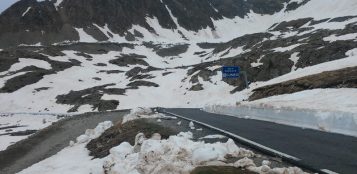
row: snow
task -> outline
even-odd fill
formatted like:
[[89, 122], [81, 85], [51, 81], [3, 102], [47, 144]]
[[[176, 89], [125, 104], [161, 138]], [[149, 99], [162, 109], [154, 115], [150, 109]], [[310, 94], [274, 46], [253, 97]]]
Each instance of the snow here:
[[302, 44], [293, 44], [295, 45], [291, 45], [286, 47], [280, 47], [273, 49], [275, 52], [284, 52], [289, 51], [301, 45]]
[[54, 5], [58, 11], [58, 8], [63, 1], [64, 0], [56, 0], [56, 3], [55, 1]]
[[29, 11], [30, 11], [32, 7], [31, 6], [27, 8], [22, 15], [23, 18]]
[[94, 129], [87, 129], [85, 133], [85, 134], [79, 136], [76, 140], [79, 144], [88, 142], [93, 139], [97, 138], [109, 128], [113, 126], [113, 123], [110, 121], [104, 121], [106, 122], [99, 123], [97, 127]]
[[333, 42], [343, 40], [356, 40], [357, 38], [357, 33], [351, 33], [349, 34], [341, 35], [339, 36], [333, 35], [323, 38], [324, 41], [329, 41], [330, 43]]
[[[351, 67], [357, 66], [357, 56], [352, 56], [350, 57], [349, 57], [333, 61], [327, 62], [304, 68], [302, 68], [279, 77], [273, 79], [266, 82], [261, 83], [259, 86], [265, 86], [274, 84], [286, 81], [293, 79], [295, 79], [306, 76], [321, 73], [325, 71], [330, 71]], [[353, 51], [350, 51], [346, 53], [350, 53]]]
[[[52, 68], [50, 64], [47, 62], [43, 60], [34, 59], [26, 58], [18, 58], [19, 62], [16, 63], [12, 65], [8, 71], [10, 71], [11, 72], [20, 70], [26, 67], [33, 66], [35, 66], [39, 68], [46, 69], [48, 70]], [[1, 74], [3, 74], [2, 72]]]
[[[312, 66], [296, 70], [284, 75], [265, 82], [260, 82], [252, 83], [249, 89], [238, 92], [237, 97], [236, 104], [232, 103], [230, 104], [210, 103], [205, 106], [205, 111], [236, 116], [242, 118], [255, 119], [289, 125], [293, 126], [302, 127], [326, 131], [348, 135], [357, 136], [357, 90], [353, 88], [323, 89], [319, 89], [307, 90], [295, 93], [269, 97], [254, 101], [244, 101], [251, 95], [253, 90], [260, 87], [271, 85], [310, 75], [317, 74], [326, 71], [331, 71], [351, 67], [357, 67], [356, 48], [345, 53], [349, 57]], [[298, 58], [298, 53], [293, 53], [290, 59], [295, 62]], [[295, 66], [294, 64], [293, 71]]]
[[[278, 12], [272, 15], [265, 15], [257, 14], [252, 11], [247, 14], [244, 18], [236, 17], [232, 19], [228, 18], [216, 19], [218, 20], [211, 19], [215, 29], [208, 28], [210, 27], [200, 29], [196, 32], [187, 30], [179, 25], [177, 17], [175, 17], [168, 6], [165, 7], [178, 29], [167, 29], [162, 27], [155, 16], [151, 17], [146, 17], [146, 21], [150, 27], [154, 29], [155, 33], [152, 33], [145, 28], [139, 25], [134, 25], [127, 31], [132, 33], [136, 30], [143, 34], [144, 38], [136, 38], [135, 43], [144, 41], [165, 42], [177, 43], [182, 42], [190, 43], [207, 42], [226, 42], [234, 38], [248, 34], [262, 32], [266, 32], [273, 24], [296, 19], [311, 17], [315, 20], [345, 16], [356, 15], [357, 3], [350, 0], [342, 0], [338, 2], [334, 0], [327, 0], [323, 2], [320, 0], [311, 0], [306, 4], [293, 11], [285, 12], [285, 8]], [[342, 22], [326, 22], [318, 24], [312, 26], [313, 30], [324, 29], [342, 29], [349, 23], [357, 21], [357, 18]], [[108, 37], [110, 42], [126, 42], [124, 37], [110, 31], [107, 25], [103, 27], [93, 24]], [[85, 42], [95, 42], [91, 36], [80, 30], [79, 32], [82, 36], [80, 41], [85, 40]], [[287, 37], [298, 33], [294, 32], [286, 32], [283, 37]], [[108, 36], [108, 30], [114, 36], [112, 37]], [[312, 31], [307, 31], [299, 34], [301, 35]], [[60, 3], [62, 1], [58, 0], [56, 4]], [[217, 9], [212, 6], [215, 11], [219, 11]], [[90, 38], [89, 40], [82, 38]]]
[[[338, 1], [332, 0], [312, 0], [293, 11], [285, 12], [285, 8], [278, 12], [272, 15], [263, 15], [255, 13], [252, 11], [243, 17], [245, 18], [236, 17], [232, 19], [228, 18], [216, 19], [218, 20], [211, 19], [214, 27], [214, 29], [208, 27], [200, 29], [196, 32], [187, 30], [179, 25], [177, 17], [175, 17], [167, 5], [166, 8], [177, 27], [177, 29], [166, 29], [160, 26], [156, 17], [147, 17], [146, 20], [150, 27], [154, 29], [157, 34], [150, 32], [142, 26], [134, 25], [127, 31], [133, 33], [134, 29], [144, 34], [144, 38], [137, 38], [137, 41], [179, 42], [224, 42], [243, 35], [260, 32], [266, 32], [273, 24], [296, 19], [311, 17], [315, 20], [345, 16], [352, 16], [356, 14], [357, 3], [351, 0], [342, 0]], [[313, 26], [314, 30], [323, 29], [340, 29], [344, 28], [346, 24], [357, 20], [357, 18], [342, 22], [325, 22]], [[81, 35], [79, 42], [96, 42], [96, 40], [81, 29], [75, 28]], [[114, 35], [107, 41], [114, 42], [125, 42], [125, 38], [115, 33], [109, 32]], [[54, 0], [54, 5], [57, 10], [63, 1], [64, 0]], [[107, 25], [104, 27], [98, 27], [106, 36], [107, 34], [104, 30], [110, 31]], [[211, 4], [214, 11], [218, 12], [218, 10]], [[183, 33], [184, 37], [183, 38], [179, 32]], [[301, 0], [295, 1], [301, 4]], [[37, 2], [42, 2], [42, 0]]]
[[[0, 87], [2, 87], [6, 84], [7, 80], [14, 78], [18, 76], [20, 76], [25, 74], [28, 72], [20, 72], [18, 73], [13, 74], [3, 77], [0, 81]], [[1, 73], [1, 75], [5, 74], [6, 73]], [[7, 110], [4, 111], [7, 112]]]
[[258, 67], [264, 64], [260, 62], [261, 60], [264, 56], [263, 54], [257, 61], [258, 62], [255, 62], [251, 63], [251, 67]]
[[189, 124], [190, 129], [193, 130], [195, 129], [194, 123], [191, 121]]
[[[135, 45], [134, 48], [125, 48], [121, 51], [114, 51], [98, 55], [91, 54], [94, 60], [90, 61], [83, 57], [76, 55], [74, 51], [62, 51], [66, 56], [47, 56], [52, 60], [64, 62], [69, 62], [71, 58], [81, 62], [81, 66], [75, 66], [55, 74], [47, 75], [42, 78], [39, 82], [29, 85], [12, 93], [0, 93], [0, 112], [43, 112], [66, 113], [72, 106], [68, 105], [64, 105], [56, 103], [56, 96], [69, 93], [71, 90], [76, 91], [98, 86], [115, 83], [109, 88], [127, 88], [127, 84], [131, 82], [124, 73], [113, 74], [101, 73], [97, 72], [102, 71], [113, 70], [128, 71], [135, 67], [139, 67], [146, 68], [146, 66], [136, 65], [131, 65], [127, 67], [119, 67], [108, 62], [115, 59], [122, 54], [130, 54], [134, 53], [148, 56], [144, 60], [151, 66], [163, 69], [146, 73], [154, 78], [147, 80], [159, 85], [159, 87], [148, 87], [142, 86], [137, 89], [128, 89], [124, 95], [120, 95], [104, 94], [102, 100], [118, 100], [120, 103], [116, 109], [128, 109], [140, 107], [202, 107], [208, 104], [233, 104], [247, 98], [251, 91], [247, 90], [233, 94], [229, 93], [235, 88], [222, 81], [222, 75], [221, 71], [217, 71], [217, 75], [211, 77], [211, 81], [205, 81], [199, 77], [199, 83], [203, 85], [204, 90], [200, 91], [189, 91], [193, 84], [188, 80], [195, 74], [187, 75], [191, 68], [185, 69], [174, 68], [182, 65], [187, 66], [200, 63], [202, 61], [211, 61], [217, 59], [207, 60], [194, 54], [195, 52], [202, 51], [196, 44], [191, 44], [186, 53], [181, 54], [179, 58], [171, 60], [158, 56], [151, 48], [147, 48], [142, 45]], [[356, 48], [346, 52], [346, 58], [330, 62], [323, 63], [315, 66], [303, 68], [266, 82], [251, 83], [251, 89], [258, 87], [281, 82], [313, 74], [349, 67], [357, 66]], [[0, 76], [30, 65], [45, 69], [51, 69], [50, 64], [43, 60], [21, 58], [18, 63], [16, 63], [7, 71], [1, 72]], [[7, 80], [26, 73], [25, 71], [20, 73], [10, 74], [0, 79], [0, 85], [5, 84]], [[79, 108], [78, 113], [95, 111], [92, 105], [84, 105]], [[298, 60], [298, 53], [293, 53], [290, 58], [295, 64]], [[49, 89], [36, 92], [36, 88], [48, 87]], [[221, 66], [215, 66], [207, 68], [210, 70], [217, 70]], [[252, 64], [253, 67], [261, 65], [260, 60]], [[98, 63], [103, 63], [108, 65], [102, 67], [94, 66]], [[93, 77], [101, 78], [103, 80], [94, 80]], [[172, 47], [168, 43], [162, 46]], [[164, 76], [162, 74], [168, 72], [172, 73]], [[291, 68], [295, 70], [295, 65]]]
[[291, 54], [291, 57], [289, 59], [294, 62], [294, 64], [291, 70], [291, 71], [295, 71], [297, 69], [296, 65], [299, 59], [298, 54], [299, 56], [299, 52], [294, 52], [296, 53]]
[[2, 134], [11, 133], [20, 131], [33, 130], [40, 130], [46, 127], [51, 125], [51, 124], [61, 119], [56, 116], [57, 115], [43, 114], [44, 115], [25, 113], [4, 113], [0, 114], [0, 128], [2, 128], [10, 126], [19, 126], [21, 127], [5, 129], [0, 129], [0, 147], [0, 151], [5, 150], [8, 146], [28, 137], [30, 135], [24, 136], [19, 136], [1, 135]]
[[209, 135], [199, 138], [200, 139], [222, 139], [227, 138], [227, 137], [223, 135], [216, 134], [214, 135]]
[[355, 56], [357, 55], [357, 48], [350, 50], [346, 52], [346, 56], [350, 57]]
[[[228, 165], [245, 168], [252, 171], [262, 171], [271, 172], [275, 171], [279, 174], [291, 172], [286, 171], [294, 170], [298, 174], [304, 174], [301, 170], [295, 167], [283, 168], [277, 168], [271, 169], [269, 166], [270, 163], [265, 162], [260, 168], [249, 158], [254, 156], [253, 152], [237, 146], [231, 138], [225, 143], [218, 142], [214, 143], [205, 143], [201, 141], [196, 142], [192, 140], [192, 132], [182, 132], [177, 135], [171, 136], [167, 139], [162, 139], [157, 133], [148, 139], [144, 137], [144, 134], [140, 133], [135, 137], [135, 142], [134, 146], [126, 142], [124, 142], [110, 149], [108, 156], [101, 159], [94, 159], [89, 156], [89, 152], [85, 147], [88, 141], [71, 142], [70, 145], [55, 155], [29, 167], [18, 174], [52, 173], [50, 174], [72, 173], [83, 174], [87, 173], [98, 174], [104, 173], [151, 174], [158, 174], [165, 173], [169, 174], [184, 173], [188, 173], [198, 166], [211, 164], [222, 165]], [[105, 123], [101, 123], [94, 129], [90, 131], [87, 130], [84, 135], [88, 136], [87, 132], [91, 132], [95, 135], [99, 135], [111, 125], [109, 121]], [[224, 163], [228, 155], [240, 159], [234, 163]], [[98, 136], [89, 136], [89, 138], [90, 140]]]
[[206, 111], [211, 112], [234, 116], [241, 118], [242, 115], [249, 115], [249, 119], [253, 119], [272, 122], [282, 124], [298, 127], [307, 128], [330, 132], [353, 136], [357, 137], [357, 89], [343, 88], [338, 89], [319, 89], [307, 90], [291, 94], [280, 95], [249, 102], [241, 102], [237, 105], [212, 105], [205, 108]]
[[99, 42], [91, 36], [85, 32], [83, 28], [76, 28], [74, 29], [78, 32], [79, 36], [79, 42]]
[[163, 114], [159, 113], [153, 113], [153, 111], [149, 108], [135, 108], [131, 110], [130, 113], [124, 116], [122, 123], [126, 123], [126, 122], [138, 119], [145, 118], [155, 118], [159, 119], [156, 121], [161, 122], [161, 119], [177, 119], [177, 117], [167, 116]]
[[319, 89], [307, 90], [291, 94], [282, 95], [270, 97], [250, 102], [247, 103], [247, 105], [264, 105], [264, 107], [269, 107], [271, 106], [278, 109], [281, 108], [286, 108], [309, 109], [318, 110], [322, 112], [327, 111], [336, 111], [357, 113], [357, 89], [351, 88], [341, 88], [337, 89]]

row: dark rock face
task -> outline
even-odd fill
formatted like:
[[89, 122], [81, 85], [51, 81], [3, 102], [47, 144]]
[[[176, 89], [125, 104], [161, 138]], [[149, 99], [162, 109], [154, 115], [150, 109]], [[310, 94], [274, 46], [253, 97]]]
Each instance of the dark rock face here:
[[[301, 35], [295, 35], [287, 37], [282, 37], [272, 38], [272, 33], [255, 33], [242, 36], [225, 43], [201, 43], [196, 44], [203, 49], [214, 49], [212, 53], [220, 54], [226, 50], [240, 47], [248, 51], [239, 55], [218, 60], [194, 65], [187, 75], [197, 74], [191, 78], [192, 82], [197, 82], [197, 75], [201, 75], [201, 78], [207, 79], [216, 74], [207, 72], [207, 67], [227, 65], [228, 66], [239, 66], [247, 72], [249, 82], [262, 81], [266, 81], [285, 74], [291, 72], [294, 62], [290, 58], [293, 53], [297, 53], [298, 59], [295, 65], [296, 68], [302, 68], [322, 63], [339, 59], [346, 57], [346, 52], [357, 47], [357, 42], [353, 40], [342, 40], [331, 42], [323, 40], [324, 38], [333, 35], [339, 36], [357, 32], [357, 26], [355, 22], [347, 25], [344, 29], [332, 30], [318, 30]], [[295, 31], [300, 32], [312, 30], [310, 27], [301, 27], [309, 22], [319, 23], [328, 21], [329, 19], [316, 22], [308, 18], [279, 23], [270, 28], [279, 31], [282, 33]], [[226, 83], [238, 87], [231, 92], [241, 91], [245, 87], [243, 79], [233, 80], [224, 79]], [[283, 48], [298, 44], [295, 48], [283, 51], [274, 51], [274, 49], [279, 47]], [[250, 64], [258, 62], [262, 65], [254, 67]], [[201, 74], [206, 71], [206, 75]], [[220, 55], [225, 56], [226, 54]]]
[[54, 61], [43, 55], [35, 52], [24, 49], [13, 49], [0, 53], [0, 62], [5, 64], [0, 66], [0, 69], [4, 67], [4, 71], [9, 69], [11, 64], [18, 62], [19, 58], [23, 57], [45, 61], [51, 64], [52, 69], [49, 70], [40, 68], [33, 66], [27, 66], [20, 70], [13, 72], [6, 73], [5, 76], [22, 72], [28, 72], [24, 74], [17, 76], [6, 81], [5, 85], [0, 89], [0, 93], [10, 93], [22, 88], [28, 85], [33, 84], [39, 81], [46, 75], [54, 74], [60, 71], [62, 71], [74, 66], [79, 66], [80, 62], [76, 60], [71, 60], [71, 62], [62, 62]]
[[101, 158], [105, 157], [109, 154], [109, 150], [114, 147], [117, 146], [123, 142], [128, 142], [133, 145], [135, 144], [135, 136], [140, 132], [144, 133], [146, 137], [150, 137], [155, 133], [159, 133], [163, 139], [167, 139], [169, 136], [177, 134], [177, 131], [169, 128], [161, 126], [155, 123], [152, 123], [143, 119], [138, 120], [130, 121], [124, 124], [118, 124], [112, 127], [107, 130], [99, 137], [90, 141], [86, 147], [90, 151], [90, 155], [96, 158]]
[[[100, 0], [63, 0], [59, 7], [54, 6], [55, 0], [51, 0], [40, 2], [36, 0], [21, 0], [5, 11], [0, 16], [0, 47], [4, 47], [13, 46], [21, 44], [35, 44], [41, 42], [43, 45], [65, 41], [75, 41], [80, 38], [75, 28], [82, 28], [89, 34], [99, 41], [104, 41], [109, 38], [99, 30], [93, 23], [103, 28], [106, 24], [109, 29], [115, 33], [126, 37], [128, 41], [133, 41], [137, 37], [144, 36], [139, 32], [135, 30], [133, 34], [127, 31], [134, 25], [139, 25], [147, 29], [153, 33], [155, 32], [146, 21], [146, 17], [156, 18], [161, 26], [168, 29], [176, 29], [177, 27], [170, 15], [169, 10], [177, 19], [180, 26], [188, 30], [195, 31], [207, 27], [214, 29], [212, 19], [233, 18], [237, 16], [244, 17], [251, 10], [257, 13], [264, 14], [272, 14], [281, 10], [289, 0], [252, 0], [248, 1], [242, 0], [162, 0], [162, 4], [160, 0]], [[30, 6], [31, 8], [27, 11]]]
[[110, 60], [109, 62], [112, 64], [119, 66], [137, 65], [141, 65], [148, 66], [150, 65], [144, 60], [142, 60], [148, 57], [142, 55], [132, 54], [127, 55], [125, 54], [120, 55], [122, 56], [118, 56], [117, 55], [118, 59]]
[[159, 85], [155, 83], [147, 81], [139, 80], [137, 81], [132, 82], [127, 85], [128, 87], [129, 85], [130, 89], [137, 89], [141, 86], [154, 87], [159, 87]]
[[273, 31], [287, 31], [291, 29], [297, 29], [304, 25], [305, 24], [313, 19], [314, 18], [301, 18], [303, 19], [299, 19], [286, 22], [286, 21], [283, 22], [279, 24], [275, 27], [274, 27]]
[[98, 109], [98, 111], [103, 111], [112, 110], [116, 109], [119, 104], [119, 101], [113, 100], [102, 100], [101, 97], [105, 94], [107, 94], [124, 95], [126, 90], [125, 89], [113, 88], [106, 88], [114, 85], [116, 84], [106, 84], [108, 85], [99, 86], [82, 90], [80, 91], [72, 91], [67, 94], [57, 96], [57, 103], [64, 104], [73, 105], [73, 107], [67, 112], [76, 112], [80, 106], [88, 104], [93, 106], [93, 110]]
[[305, 90], [320, 88], [357, 88], [357, 67], [350, 67], [352, 68], [347, 68], [339, 70], [333, 71], [329, 71], [296, 79], [288, 81], [255, 89], [253, 94], [249, 97], [249, 100], [255, 100], [272, 96], [277, 95], [288, 94], [297, 92]]

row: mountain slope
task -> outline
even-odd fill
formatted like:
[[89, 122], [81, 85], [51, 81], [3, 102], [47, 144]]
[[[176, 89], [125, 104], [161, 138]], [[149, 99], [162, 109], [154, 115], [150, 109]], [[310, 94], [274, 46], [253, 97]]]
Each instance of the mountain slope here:
[[[243, 0], [203, 0], [199, 1], [183, 0], [152, 0], [148, 1], [142, 0], [124, 1], [126, 0], [105, 0], [101, 1], [93, 0], [48, 0], [44, 1], [30, 0], [21, 0], [2, 13], [0, 17], [0, 47], [12, 45], [25, 44], [49, 44], [66, 41], [81, 41], [81, 33], [85, 32], [98, 41], [126, 41], [141, 40], [142, 36], [147, 37], [148, 32], [154, 36], [168, 37], [168, 35], [174, 35], [176, 40], [187, 40], [187, 38], [199, 38], [206, 35], [210, 38], [221, 38], [223, 33], [218, 33], [225, 27], [221, 23], [228, 20], [241, 19], [250, 13], [263, 14], [273, 14], [282, 10], [288, 0], [272, 0], [268, 1], [256, 0], [245, 1]], [[199, 36], [195, 37], [197, 32]]]
[[200, 107], [208, 103], [234, 103], [249, 97], [243, 92], [244, 84], [242, 79], [222, 79], [221, 69], [222, 65], [239, 65], [248, 75], [250, 83], [266, 81], [303, 68], [356, 55], [357, 41], [357, 3], [350, 0], [309, 0], [273, 1], [251, 0], [246, 1], [216, 0], [177, 0], [147, 1], [139, 0], [129, 1], [113, 0], [91, 1], [77, 0], [50, 1], [22, 0], [2, 13], [0, 17], [0, 55], [0, 112], [72, 112], [101, 111], [128, 108], [139, 106], [186, 107]]

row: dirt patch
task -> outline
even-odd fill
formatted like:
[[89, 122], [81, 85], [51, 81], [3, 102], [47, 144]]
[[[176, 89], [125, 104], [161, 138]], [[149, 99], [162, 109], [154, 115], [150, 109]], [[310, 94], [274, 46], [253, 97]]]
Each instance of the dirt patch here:
[[255, 174], [254, 172], [250, 172], [250, 171], [239, 168], [234, 167], [230, 166], [202, 166], [194, 169], [191, 173], [192, 174]]
[[163, 139], [167, 139], [170, 135], [174, 135], [178, 133], [171, 129], [166, 127], [164, 127], [154, 123], [146, 121], [142, 119], [143, 120], [137, 120], [128, 122], [124, 124], [120, 123], [114, 126], [103, 133], [99, 138], [91, 140], [86, 147], [90, 151], [90, 155], [96, 158], [102, 158], [109, 155], [109, 150], [114, 147], [117, 146], [123, 142], [128, 142], [134, 146], [134, 141], [135, 136], [139, 133], [144, 133], [146, 137], [150, 137], [153, 133], [159, 133]]
[[334, 71], [328, 71], [317, 74], [299, 78], [285, 82], [280, 83], [262, 87], [253, 90], [254, 93], [249, 97], [250, 101], [268, 97], [285, 94], [289, 94], [305, 90], [320, 88], [357, 88], [357, 67], [351, 67], [343, 69]]

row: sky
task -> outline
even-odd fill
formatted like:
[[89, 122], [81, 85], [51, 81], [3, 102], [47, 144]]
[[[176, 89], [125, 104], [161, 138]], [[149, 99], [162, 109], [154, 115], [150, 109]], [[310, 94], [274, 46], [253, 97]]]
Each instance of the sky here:
[[2, 12], [13, 4], [19, 0], [0, 0], [0, 14]]

